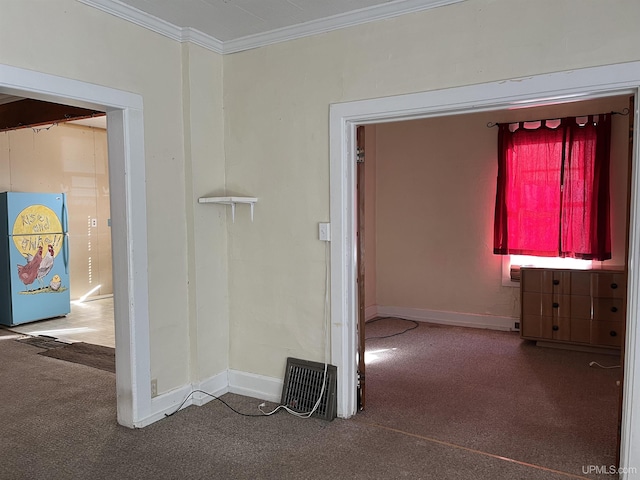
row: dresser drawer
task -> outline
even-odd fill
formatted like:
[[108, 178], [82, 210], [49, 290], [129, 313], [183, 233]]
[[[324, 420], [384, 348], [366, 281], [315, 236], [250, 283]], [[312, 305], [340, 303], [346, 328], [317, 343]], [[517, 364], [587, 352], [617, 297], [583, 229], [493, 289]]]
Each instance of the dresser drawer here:
[[595, 345], [620, 347], [624, 336], [624, 324], [618, 322], [596, 321], [591, 321], [591, 344]]
[[521, 325], [521, 336], [529, 338], [553, 339], [553, 332], [552, 328], [553, 324], [553, 319], [550, 317], [545, 317], [538, 315], [529, 315], [525, 314], [522, 318]]
[[548, 316], [524, 315], [522, 319], [521, 328], [521, 336], [527, 338], [546, 339], [564, 341], [571, 341], [571, 319], [567, 318], [559, 318], [555, 319]]
[[570, 297], [571, 307], [570, 305], [571, 312], [571, 316], [575, 318], [590, 320], [592, 313], [591, 296], [574, 295]]
[[570, 338], [571, 342], [589, 344], [591, 337], [591, 321], [587, 319], [580, 319], [572, 318], [570, 322]]
[[567, 318], [571, 317], [571, 297], [568, 295], [557, 295], [542, 293], [524, 292], [522, 298], [522, 311], [524, 315], [532, 315]]
[[570, 291], [572, 295], [587, 296], [591, 295], [591, 271], [571, 271], [570, 274], [571, 284]]
[[604, 298], [624, 298], [626, 293], [626, 277], [621, 273], [600, 273], [592, 275], [592, 293], [593, 297]]
[[527, 291], [522, 293], [522, 303], [521, 307], [523, 316], [542, 316], [543, 294], [534, 292], [529, 292]]
[[571, 272], [565, 271], [538, 269], [527, 269], [526, 274], [521, 277], [521, 287], [523, 292], [532, 292], [554, 294], [569, 294], [571, 287]]
[[602, 321], [625, 322], [625, 305], [623, 299], [619, 298], [593, 298], [593, 320]]

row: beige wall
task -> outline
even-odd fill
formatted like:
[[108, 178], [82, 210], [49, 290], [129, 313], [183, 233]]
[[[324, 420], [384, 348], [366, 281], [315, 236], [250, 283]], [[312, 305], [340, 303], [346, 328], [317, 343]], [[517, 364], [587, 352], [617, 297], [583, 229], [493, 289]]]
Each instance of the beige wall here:
[[[111, 243], [109, 222], [110, 216], [107, 141], [106, 130], [60, 123], [46, 130], [43, 126], [37, 129], [27, 128], [0, 133], [0, 163], [3, 167], [0, 173], [0, 191], [66, 193], [69, 216], [69, 227], [71, 298], [77, 299], [96, 287], [101, 286], [93, 295], [113, 294], [112, 284]], [[96, 219], [96, 226], [92, 228], [91, 219]]]
[[[219, 55], [195, 46], [189, 46], [187, 58], [180, 43], [73, 0], [0, 0], [2, 12], [0, 16], [0, 63], [79, 80], [139, 94], [143, 98], [145, 158], [133, 158], [132, 162], [144, 162], [146, 178], [146, 222], [148, 241], [145, 252], [135, 252], [148, 258], [151, 377], [157, 379], [159, 394], [187, 384], [193, 379], [225, 371], [228, 365], [226, 351], [228, 347], [226, 297], [226, 271], [217, 268], [226, 254], [225, 232], [226, 214], [196, 205], [197, 197], [224, 183], [224, 160], [222, 152], [222, 60]], [[186, 81], [190, 82], [194, 99], [185, 97]], [[206, 345], [207, 351], [195, 353], [195, 343]]]
[[[474, 0], [221, 57], [197, 46], [184, 45], [73, 0], [0, 0], [0, 63], [94, 83], [139, 94], [144, 101], [145, 157], [132, 160], [144, 163], [146, 175], [151, 372], [161, 393], [230, 368], [282, 379], [286, 356], [323, 360], [325, 245], [318, 240], [317, 222], [329, 221], [329, 190], [328, 115], [330, 103], [458, 86], [576, 68], [640, 60], [640, 31], [634, 26], [640, 14], [640, 1], [603, 2], [599, 0]], [[259, 197], [254, 223], [240, 211], [232, 224], [225, 207], [195, 204], [198, 196], [222, 192]]]
[[[515, 317], [519, 316], [519, 288], [502, 286], [502, 257], [493, 254], [493, 230], [497, 167], [497, 128], [487, 128], [487, 123], [552, 118], [623, 110], [629, 104], [627, 96], [551, 107], [472, 114], [376, 125], [377, 211], [377, 305]], [[623, 266], [625, 255], [628, 143], [628, 116], [613, 115], [612, 120], [611, 176], [612, 260], [604, 263]]]
[[[640, 31], [634, 26], [640, 14], [640, 2], [633, 0], [602, 2], [598, 0], [470, 0], [458, 4], [224, 56], [225, 136], [227, 187], [260, 198], [254, 224], [244, 219], [229, 226], [230, 368], [282, 378], [286, 356], [298, 356], [312, 360], [323, 360], [324, 245], [317, 238], [317, 223], [329, 219], [329, 107], [331, 103], [439, 89], [592, 66], [640, 60]], [[487, 310], [508, 313], [515, 311], [515, 296], [504, 298], [501, 285], [494, 287], [498, 300]], [[474, 189], [484, 195], [494, 188], [488, 173]], [[488, 308], [476, 300], [466, 307], [481, 311]], [[454, 200], [457, 209], [463, 209], [459, 201]], [[460, 285], [449, 284], [456, 292]], [[452, 293], [447, 298], [456, 303]]]
[[191, 380], [204, 380], [220, 372], [228, 363], [229, 339], [228, 310], [227, 224], [227, 207], [219, 205], [197, 205], [197, 197], [223, 194], [225, 190], [224, 135], [222, 81], [222, 57], [190, 44], [183, 44], [182, 49], [183, 105], [185, 144], [185, 202], [186, 206], [188, 267], [190, 326], [189, 330], [191, 373]]

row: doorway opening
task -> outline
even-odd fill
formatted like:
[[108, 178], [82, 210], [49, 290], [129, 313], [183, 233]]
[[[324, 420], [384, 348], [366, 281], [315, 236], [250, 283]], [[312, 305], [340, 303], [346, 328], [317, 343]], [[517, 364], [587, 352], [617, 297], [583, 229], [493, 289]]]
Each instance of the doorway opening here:
[[[537, 347], [531, 342], [520, 340], [514, 324], [519, 321], [519, 284], [502, 287], [501, 257], [494, 255], [491, 247], [497, 166], [497, 130], [487, 124], [615, 111], [623, 112], [629, 105], [629, 95], [545, 107], [475, 113], [365, 125], [367, 144], [357, 144], [358, 254], [364, 250], [364, 272], [358, 255], [358, 353], [365, 351], [361, 336], [366, 328], [366, 365], [358, 367], [358, 409], [366, 402], [364, 418], [402, 430], [476, 448], [535, 464], [570, 471], [580, 471], [575, 450], [608, 464], [616, 463], [620, 369], [606, 370], [588, 366], [592, 360], [604, 365], [620, 365], [620, 352], [605, 348], [588, 353]], [[626, 260], [629, 115], [612, 115], [614, 130], [612, 137], [611, 201], [614, 254], [609, 263], [623, 270]], [[525, 427], [537, 423], [551, 437], [541, 444]], [[552, 440], [561, 438], [568, 454], [556, 464]], [[601, 423], [591, 433], [579, 431], [596, 420]], [[574, 425], [572, 438], [564, 438], [567, 423]]]
[[106, 112], [108, 125], [109, 179], [111, 217], [111, 240], [113, 255], [113, 276], [116, 359], [117, 416], [120, 424], [129, 427], [142, 427], [154, 421], [150, 387], [150, 358], [148, 312], [147, 260], [145, 255], [134, 256], [133, 251], [146, 251], [146, 209], [144, 153], [144, 129], [141, 97], [135, 94], [75, 80], [0, 64], [0, 94], [28, 98]]
[[[62, 193], [65, 197], [65, 245], [52, 245], [39, 268], [36, 292], [49, 292], [51, 281], [60, 293], [61, 289], [68, 290], [70, 303], [64, 311], [69, 313], [62, 317], [51, 314], [45, 319], [46, 312], [27, 321], [11, 322], [10, 330], [21, 334], [58, 340], [55, 347], [79, 342], [111, 348], [115, 347], [110, 219], [110, 201], [106, 114], [102, 112], [6, 95], [0, 98], [0, 142], [3, 160], [0, 170], [0, 191], [32, 193]], [[50, 266], [64, 264], [65, 268], [59, 287], [53, 280], [55, 272]], [[109, 350], [97, 349], [102, 353]]]
[[[627, 63], [530, 77], [511, 82], [496, 82], [400, 96], [332, 105], [330, 117], [331, 169], [331, 220], [335, 240], [332, 245], [332, 362], [338, 366], [338, 415], [348, 417], [356, 413], [357, 381], [357, 338], [356, 331], [357, 305], [355, 255], [355, 131], [356, 125], [467, 113], [521, 108], [527, 106], [599, 98], [614, 95], [637, 95], [640, 84], [640, 63]], [[631, 446], [632, 434], [638, 427], [630, 414], [638, 384], [637, 379], [640, 372], [637, 368], [635, 355], [640, 339], [636, 339], [638, 272], [639, 261], [634, 254], [640, 241], [635, 213], [638, 209], [638, 198], [633, 187], [632, 191], [631, 210], [628, 300], [626, 354], [624, 378], [622, 433], [620, 467], [632, 466], [636, 460], [634, 450]], [[633, 157], [638, 158], [638, 120], [636, 107]], [[634, 169], [632, 185], [638, 184], [638, 169]]]

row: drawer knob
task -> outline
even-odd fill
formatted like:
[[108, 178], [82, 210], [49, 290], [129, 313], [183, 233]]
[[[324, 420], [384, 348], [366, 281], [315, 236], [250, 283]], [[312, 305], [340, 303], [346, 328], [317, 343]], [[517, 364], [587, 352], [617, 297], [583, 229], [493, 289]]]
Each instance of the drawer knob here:
[[552, 328], [553, 331], [557, 331], [559, 330], [559, 326], [555, 325], [553, 325]]
[[553, 308], [559, 308], [559, 306], [560, 306], [558, 302], [555, 302], [552, 304]]
[[553, 281], [553, 285], [559, 285], [560, 283], [561, 282], [557, 279], [554, 279]]
[[618, 310], [618, 308], [614, 306], [610, 308], [611, 312], [616, 313]]
[[618, 287], [617, 283], [612, 283], [611, 286], [612, 289], [617, 289]]
[[610, 335], [611, 337], [615, 337], [617, 336], [617, 332], [612, 330], [611, 332], [610, 330]]

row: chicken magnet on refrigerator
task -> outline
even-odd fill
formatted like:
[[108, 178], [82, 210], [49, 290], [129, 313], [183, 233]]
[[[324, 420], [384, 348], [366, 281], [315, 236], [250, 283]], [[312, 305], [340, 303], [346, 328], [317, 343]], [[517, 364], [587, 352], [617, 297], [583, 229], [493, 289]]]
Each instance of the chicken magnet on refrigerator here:
[[0, 284], [0, 323], [6, 325], [15, 325], [37, 320], [67, 315], [70, 311], [69, 272], [69, 254], [67, 238], [67, 215], [65, 194], [4, 192], [0, 195], [0, 274], [3, 278]]

